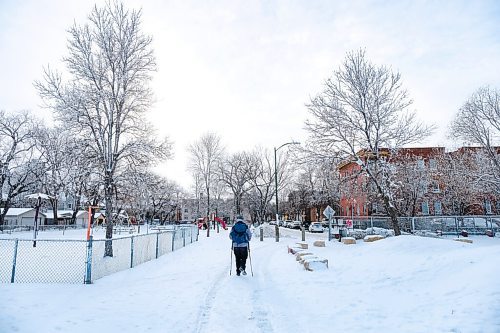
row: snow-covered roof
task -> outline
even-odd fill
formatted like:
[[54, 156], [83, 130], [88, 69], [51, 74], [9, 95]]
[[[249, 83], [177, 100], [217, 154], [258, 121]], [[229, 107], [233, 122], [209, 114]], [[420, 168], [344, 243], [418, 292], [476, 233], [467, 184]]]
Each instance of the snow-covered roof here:
[[[58, 210], [57, 212], [58, 218], [71, 218], [73, 213], [73, 211], [71, 210]], [[46, 218], [51, 219], [55, 218], [52, 210], [48, 210], [45, 214]], [[79, 210], [81, 211], [78, 211], [76, 216], [77, 218], [86, 213], [88, 213], [87, 212], [83, 210]]]
[[[18, 216], [26, 213], [35, 210], [34, 208], [9, 208], [7, 212], [7, 216]], [[0, 213], [3, 213], [3, 208], [0, 208]], [[41, 214], [46, 215], [41, 212], [38, 213]]]

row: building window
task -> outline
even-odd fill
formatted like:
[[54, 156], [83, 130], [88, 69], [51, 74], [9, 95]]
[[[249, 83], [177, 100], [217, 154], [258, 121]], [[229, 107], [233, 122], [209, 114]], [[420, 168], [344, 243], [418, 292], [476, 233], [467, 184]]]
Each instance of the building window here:
[[421, 208], [422, 210], [422, 214], [425, 215], [429, 215], [429, 209], [428, 202], [422, 202]]
[[441, 192], [439, 186], [440, 185], [436, 182], [432, 182], [431, 187], [432, 185], [432, 192], [435, 193], [439, 193]]
[[488, 214], [492, 214], [491, 203], [489, 200], [486, 200], [485, 203], [485, 213]]
[[417, 168], [420, 169], [424, 169], [425, 166], [424, 161], [423, 159], [418, 159], [417, 162]]
[[427, 193], [427, 185], [424, 181], [420, 181], [418, 186], [418, 190], [419, 194], [422, 194], [420, 195]]
[[442, 215], [442, 206], [440, 201], [436, 201], [435, 203], [434, 201], [434, 215]]
[[188, 209], [186, 207], [184, 210], [184, 213], [188, 213]]
[[434, 159], [429, 159], [429, 168], [433, 170], [436, 170], [437, 168], [436, 160]]

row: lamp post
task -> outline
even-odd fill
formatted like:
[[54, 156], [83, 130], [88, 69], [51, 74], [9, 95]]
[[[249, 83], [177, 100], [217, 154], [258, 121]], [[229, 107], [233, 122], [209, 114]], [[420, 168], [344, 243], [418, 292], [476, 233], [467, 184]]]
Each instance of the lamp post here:
[[39, 212], [41, 205], [41, 200], [44, 199], [54, 199], [55, 197], [42, 193], [32, 193], [34, 194], [26, 195], [25, 198], [33, 199], [37, 199], [35, 206], [34, 226], [33, 245], [33, 247], [36, 247], [36, 239], [38, 231], [38, 220]]
[[278, 188], [277, 169], [277, 151], [283, 147], [288, 145], [295, 144], [293, 145], [299, 144], [301, 143], [293, 141], [291, 142], [287, 142], [276, 148], [275, 146], [274, 150], [274, 154], [275, 174], [275, 190], [276, 210], [276, 225], [279, 226], [279, 215], [278, 196]]

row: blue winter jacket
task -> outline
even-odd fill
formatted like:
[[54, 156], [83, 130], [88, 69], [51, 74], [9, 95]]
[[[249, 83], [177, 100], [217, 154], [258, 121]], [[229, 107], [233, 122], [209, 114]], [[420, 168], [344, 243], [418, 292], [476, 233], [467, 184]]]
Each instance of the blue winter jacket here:
[[[237, 221], [234, 226], [233, 226], [229, 235], [229, 237], [233, 242], [233, 247], [248, 247], [249, 243], [248, 243], [251, 239], [252, 238], [252, 234], [250, 230], [243, 220], [237, 220]], [[239, 237], [236, 232], [240, 233], [245, 232], [246, 237]]]

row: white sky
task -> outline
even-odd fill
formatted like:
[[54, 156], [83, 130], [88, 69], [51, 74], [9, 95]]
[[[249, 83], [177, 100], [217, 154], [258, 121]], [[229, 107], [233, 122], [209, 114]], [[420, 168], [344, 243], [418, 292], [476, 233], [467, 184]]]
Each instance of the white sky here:
[[[127, 7], [143, 9], [143, 31], [153, 36], [158, 66], [152, 85], [157, 100], [149, 116], [160, 135], [168, 135], [175, 144], [175, 159], [160, 167], [161, 173], [187, 187], [191, 182], [188, 172], [186, 147], [206, 131], [218, 132], [228, 151], [251, 150], [257, 145], [270, 149], [292, 139], [304, 142], [306, 136], [303, 125], [308, 114], [304, 104], [321, 90], [322, 83], [338, 67], [346, 52], [361, 47], [366, 49], [368, 58], [378, 65], [389, 65], [400, 72], [421, 119], [436, 123], [440, 130], [423, 145], [445, 145], [444, 134], [448, 124], [459, 107], [479, 86], [487, 84], [500, 88], [500, 3], [494, 1], [201, 1], [125, 0]], [[34, 0], [0, 0], [0, 108], [9, 111], [28, 109], [47, 117], [49, 111], [40, 109], [41, 102], [33, 86], [33, 81], [42, 77], [42, 67], [50, 64], [56, 67], [66, 52], [67, 29], [75, 22], [85, 23], [94, 1]]]
[[[326, 242], [326, 247], [315, 247], [312, 242], [318, 238], [326, 239], [326, 234], [307, 234], [308, 252], [320, 258], [328, 259], [329, 268], [308, 273], [287, 250], [287, 246], [295, 246], [300, 239], [300, 231], [282, 229], [280, 242], [275, 242], [274, 237], [265, 238], [261, 243], [256, 235], [251, 242], [251, 263], [247, 260], [247, 276], [235, 276], [235, 263], [231, 259], [229, 230], [212, 231], [208, 239], [202, 231], [197, 242], [135, 267], [95, 280], [93, 284], [0, 283], [0, 331], [29, 333], [50, 332], [109, 332], [132, 333], [141, 332], [210, 333], [243, 332], [247, 333], [330, 332], [364, 333], [369, 332], [405, 333], [438, 332], [474, 332], [491, 333], [500, 331], [500, 292], [499, 275], [500, 237], [471, 236], [472, 244], [457, 242], [449, 238], [438, 239], [413, 236], [392, 237], [371, 243], [360, 240], [354, 245], [345, 245], [336, 241]], [[20, 241], [15, 276], [31, 276], [27, 272], [47, 270], [49, 265], [40, 266], [40, 262], [50, 262], [46, 258], [29, 261], [37, 252], [55, 245], [38, 241], [36, 249]], [[69, 238], [58, 232], [40, 232], [39, 237], [48, 239]], [[65, 261], [61, 259], [50, 273], [58, 277]], [[123, 257], [107, 258], [109, 267], [116, 262], [122, 262]], [[145, 251], [146, 243], [136, 242], [134, 254], [138, 255], [141, 243]], [[85, 229], [66, 232], [66, 236], [77, 232], [84, 239]], [[94, 246], [93, 255], [100, 256], [102, 248]], [[30, 238], [31, 234], [15, 233], [18, 238]], [[5, 249], [14, 246], [4, 241]], [[114, 241], [115, 254], [119, 243]]]

